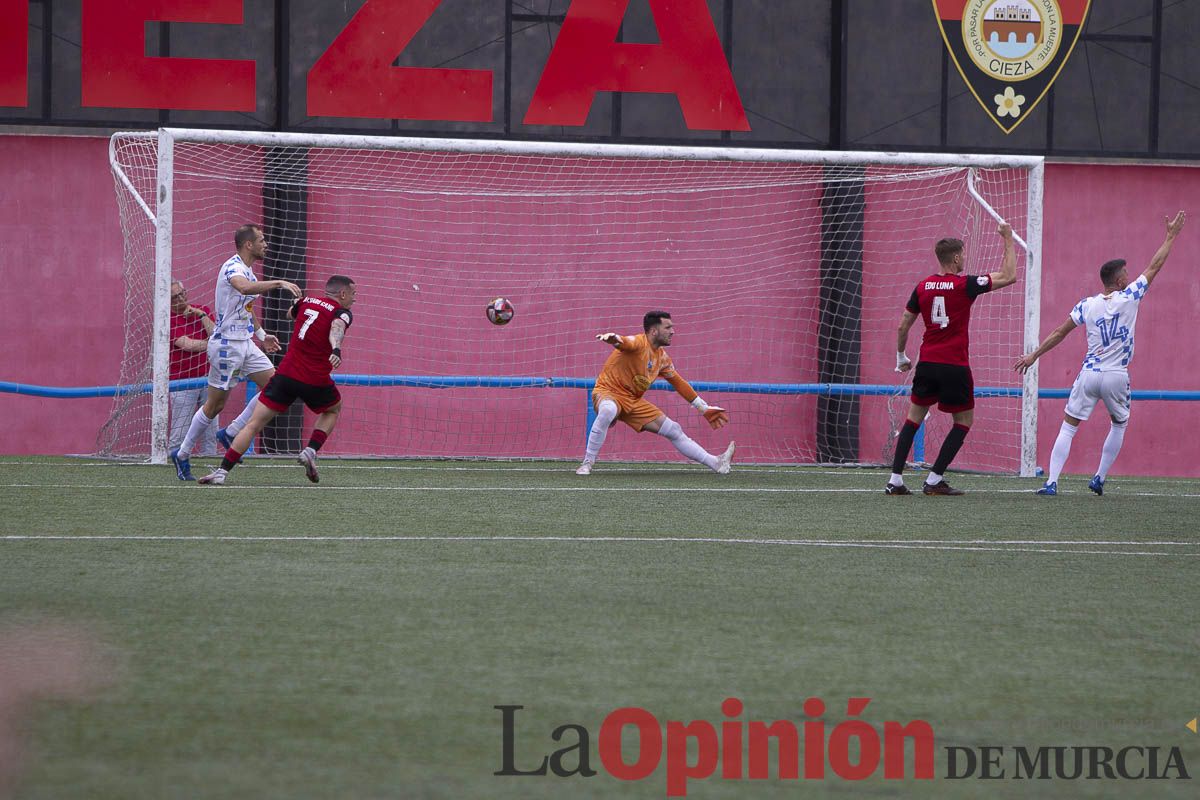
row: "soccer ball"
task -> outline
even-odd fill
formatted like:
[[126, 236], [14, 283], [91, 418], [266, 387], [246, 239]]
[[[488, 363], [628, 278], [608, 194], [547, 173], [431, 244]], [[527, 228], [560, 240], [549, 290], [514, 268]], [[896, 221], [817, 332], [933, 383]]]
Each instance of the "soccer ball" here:
[[511, 321], [515, 313], [515, 309], [508, 299], [503, 297], [496, 297], [488, 303], [486, 310], [486, 314], [489, 321], [496, 325], [504, 325]]

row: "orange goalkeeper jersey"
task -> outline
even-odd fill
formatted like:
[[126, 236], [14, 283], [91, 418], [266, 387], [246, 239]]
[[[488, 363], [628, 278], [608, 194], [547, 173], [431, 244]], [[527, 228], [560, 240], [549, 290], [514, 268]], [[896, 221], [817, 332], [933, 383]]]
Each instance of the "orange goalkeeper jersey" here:
[[668, 381], [676, 377], [672, 361], [664, 348], [653, 349], [645, 333], [634, 336], [623, 336], [620, 345], [608, 357], [596, 382], [596, 390], [602, 393], [606, 392], [639, 399], [659, 375]]

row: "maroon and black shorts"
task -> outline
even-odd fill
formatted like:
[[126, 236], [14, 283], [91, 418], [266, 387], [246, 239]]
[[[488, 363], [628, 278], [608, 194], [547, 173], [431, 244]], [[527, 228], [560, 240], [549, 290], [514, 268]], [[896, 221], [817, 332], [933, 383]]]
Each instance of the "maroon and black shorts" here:
[[313, 413], [322, 413], [340, 402], [341, 398], [336, 385], [312, 385], [294, 379], [277, 372], [269, 381], [259, 399], [266, 407], [281, 413], [287, 411], [295, 400], [300, 399]]
[[924, 362], [919, 362], [914, 371], [911, 399], [913, 404], [925, 407], [931, 406], [937, 403], [940, 410], [951, 414], [974, 409], [973, 380], [970, 368], [966, 366]]

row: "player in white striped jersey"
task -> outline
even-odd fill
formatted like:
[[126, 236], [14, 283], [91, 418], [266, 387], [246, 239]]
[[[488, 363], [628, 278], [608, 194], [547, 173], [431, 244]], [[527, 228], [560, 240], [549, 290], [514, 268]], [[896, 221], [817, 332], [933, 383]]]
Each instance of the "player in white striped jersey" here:
[[[194, 445], [210, 427], [224, 407], [229, 390], [243, 377], [248, 377], [261, 391], [274, 374], [274, 367], [263, 351], [270, 353], [280, 350], [279, 338], [264, 332], [252, 309], [254, 297], [276, 289], [284, 289], [298, 299], [303, 292], [296, 284], [281, 280], [258, 281], [252, 267], [265, 256], [267, 244], [262, 229], [256, 225], [243, 225], [235, 232], [234, 241], [238, 252], [221, 266], [215, 287], [216, 324], [208, 340], [209, 388], [206, 402], [195, 414], [182, 443], [168, 454], [180, 480], [194, 480], [190, 470], [190, 454]], [[252, 414], [257, 394], [229, 428], [240, 429]], [[223, 430], [218, 438], [228, 447], [228, 434]], [[252, 336], [262, 342], [263, 350], [254, 344]]]
[[1080, 423], [1088, 418], [1098, 402], [1103, 402], [1110, 416], [1111, 427], [1103, 445], [1098, 469], [1087, 488], [1102, 496], [1107, 475], [1121, 448], [1130, 413], [1130, 384], [1127, 370], [1133, 356], [1135, 326], [1141, 301], [1167, 259], [1186, 218], [1185, 212], [1179, 211], [1174, 218], [1166, 220], [1167, 235], [1144, 273], [1131, 283], [1122, 258], [1106, 262], [1099, 271], [1105, 292], [1084, 299], [1073, 308], [1066, 322], [1049, 334], [1036, 350], [1017, 361], [1013, 368], [1023, 374], [1042, 355], [1057, 345], [1077, 326], [1085, 325], [1088, 348], [1081, 371], [1075, 382], [1065, 408], [1064, 420], [1051, 454], [1049, 472], [1044, 486], [1036, 492], [1041, 495], [1056, 495], [1058, 480], [1070, 452], [1071, 444]]

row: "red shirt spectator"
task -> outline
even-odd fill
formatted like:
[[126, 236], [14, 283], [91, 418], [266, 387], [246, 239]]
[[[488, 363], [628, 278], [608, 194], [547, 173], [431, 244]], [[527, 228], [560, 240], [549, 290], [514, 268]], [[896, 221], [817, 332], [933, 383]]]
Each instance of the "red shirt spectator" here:
[[206, 354], [208, 334], [214, 328], [210, 309], [205, 306], [193, 306], [188, 304], [186, 290], [177, 282], [172, 284], [171, 299], [170, 334], [171, 345], [169, 367], [169, 376], [171, 380], [203, 377], [207, 375], [209, 367]]

